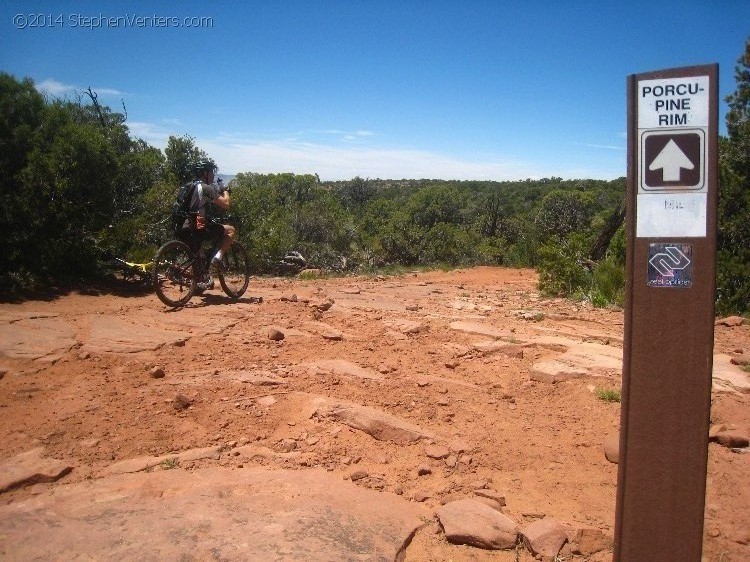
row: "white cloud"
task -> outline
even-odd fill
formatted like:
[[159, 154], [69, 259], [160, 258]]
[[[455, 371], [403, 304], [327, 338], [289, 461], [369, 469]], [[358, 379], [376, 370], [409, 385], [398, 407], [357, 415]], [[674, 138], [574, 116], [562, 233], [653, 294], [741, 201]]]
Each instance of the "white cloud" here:
[[[193, 136], [187, 132], [187, 127], [181, 120], [173, 118], [164, 118], [159, 123], [141, 122], [129, 120], [126, 123], [132, 135], [141, 139], [153, 146], [162, 150], [166, 148], [170, 136], [176, 136], [178, 137], [186, 135]], [[200, 144], [197, 145], [202, 148]]]
[[169, 136], [177, 133], [168, 128], [146, 122], [138, 122], [128, 120], [126, 124], [132, 135], [145, 141], [149, 144], [157, 148], [162, 149], [166, 148]]
[[[311, 131], [302, 131], [292, 135], [280, 133], [276, 139], [269, 135], [257, 136], [224, 133], [213, 137], [194, 135], [196, 145], [207, 152], [219, 165], [221, 174], [234, 174], [242, 172], [273, 173], [285, 172], [318, 174], [322, 180], [341, 180], [355, 177], [401, 179], [418, 179], [493, 180], [498, 181], [532, 179], [555, 176], [569, 179], [586, 178], [612, 179], [622, 176], [623, 172], [571, 166], [567, 169], [537, 161], [512, 160], [494, 155], [479, 155], [469, 158], [421, 149], [388, 147], [372, 147], [356, 142], [348, 142], [342, 137], [316, 142], [307, 142], [299, 139], [310, 135]], [[159, 124], [127, 121], [132, 134], [159, 148], [165, 149], [169, 136], [186, 134], [177, 123], [166, 119]], [[351, 136], [360, 139], [368, 134], [328, 130], [315, 133]]]
[[[36, 84], [37, 91], [56, 97], [62, 97], [84, 91], [89, 87], [82, 87], [75, 85], [65, 84], [54, 79], [48, 78]], [[111, 88], [104, 88], [90, 87], [95, 94], [105, 96], [125, 96], [126, 94], [119, 90]]]
[[98, 95], [111, 96], [123, 96], [127, 95], [127, 94], [119, 90], [111, 88], [98, 88], [92, 87], [92, 91]]
[[587, 143], [574, 143], [576, 144], [590, 148], [603, 149], [610, 150], [623, 151], [627, 150], [625, 146], [606, 145]]
[[76, 86], [64, 84], [54, 79], [47, 79], [35, 85], [38, 91], [57, 97], [71, 94], [80, 89]]
[[539, 166], [529, 162], [503, 161], [499, 159], [470, 160], [420, 149], [374, 148], [355, 146], [338, 146], [311, 143], [272, 141], [248, 142], [222, 142], [216, 139], [196, 138], [196, 143], [215, 159], [223, 172], [232, 174], [241, 172], [276, 173], [284, 172], [305, 173], [316, 173], [324, 180], [349, 179], [356, 176], [374, 178], [386, 178], [397, 179], [408, 178], [500, 180], [523, 179], [531, 177], [548, 177], [559, 173], [540, 174]]

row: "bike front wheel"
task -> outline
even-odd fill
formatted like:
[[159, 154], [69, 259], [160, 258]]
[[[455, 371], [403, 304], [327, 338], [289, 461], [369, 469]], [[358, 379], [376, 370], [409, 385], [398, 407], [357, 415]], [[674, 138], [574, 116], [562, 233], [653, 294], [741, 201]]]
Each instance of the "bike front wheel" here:
[[154, 259], [152, 275], [152, 282], [159, 299], [168, 306], [177, 308], [186, 305], [196, 290], [197, 270], [198, 270], [196, 256], [185, 243], [175, 240], [165, 243], [158, 251]]
[[238, 299], [246, 292], [249, 282], [249, 263], [246, 251], [242, 245], [238, 242], [234, 241], [229, 249], [223, 257], [221, 270], [218, 274], [220, 283], [225, 293], [232, 299]]

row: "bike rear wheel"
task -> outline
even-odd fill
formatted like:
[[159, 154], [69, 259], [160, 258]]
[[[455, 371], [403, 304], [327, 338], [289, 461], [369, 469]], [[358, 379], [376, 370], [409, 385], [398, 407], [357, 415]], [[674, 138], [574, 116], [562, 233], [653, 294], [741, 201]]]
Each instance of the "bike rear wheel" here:
[[152, 282], [158, 297], [165, 305], [172, 307], [183, 307], [195, 293], [198, 268], [196, 256], [186, 244], [176, 240], [165, 243], [158, 251], [154, 259]]
[[222, 259], [222, 267], [218, 274], [220, 283], [225, 293], [232, 299], [239, 299], [245, 292], [249, 283], [249, 263], [246, 251], [239, 242], [235, 241]]

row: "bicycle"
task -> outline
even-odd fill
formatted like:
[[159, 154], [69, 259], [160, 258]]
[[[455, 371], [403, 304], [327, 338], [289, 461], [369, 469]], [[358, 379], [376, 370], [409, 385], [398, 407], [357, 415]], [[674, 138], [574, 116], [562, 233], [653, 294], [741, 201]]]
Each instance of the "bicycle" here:
[[143, 263], [133, 263], [117, 257], [112, 257], [106, 264], [111, 278], [129, 285], [146, 287], [151, 285], [152, 279], [152, 272], [153, 262]]
[[[198, 233], [190, 232], [162, 245], [155, 255], [151, 277], [153, 286], [159, 299], [168, 306], [176, 308], [185, 306], [195, 294], [200, 294], [213, 286], [210, 274], [211, 259], [218, 249], [219, 242], [207, 251], [203, 251], [202, 246], [204, 241]], [[224, 255], [216, 273], [224, 293], [233, 300], [238, 300], [245, 292], [249, 283], [249, 261], [244, 247], [235, 239], [230, 248]]]

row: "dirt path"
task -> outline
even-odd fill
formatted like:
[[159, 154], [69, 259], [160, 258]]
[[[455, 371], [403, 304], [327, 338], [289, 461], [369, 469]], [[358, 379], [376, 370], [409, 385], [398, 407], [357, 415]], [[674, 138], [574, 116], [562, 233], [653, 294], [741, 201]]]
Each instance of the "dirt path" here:
[[[617, 466], [605, 458], [603, 442], [619, 430], [619, 404], [598, 399], [596, 390], [620, 388], [623, 311], [598, 310], [564, 300], [539, 298], [533, 271], [478, 267], [463, 271], [423, 273], [384, 278], [353, 278], [309, 281], [254, 278], [248, 294], [264, 301], [231, 303], [215, 290], [181, 311], [168, 311], [154, 296], [70, 295], [48, 302], [37, 301], [0, 305], [0, 406], [1, 464], [41, 446], [41, 458], [57, 460], [73, 469], [54, 482], [16, 487], [0, 495], [0, 505], [11, 506], [57, 489], [122, 473], [148, 474], [160, 470], [246, 469], [322, 470], [355, 486], [397, 495], [426, 509], [430, 516], [405, 551], [405, 560], [532, 560], [528, 552], [491, 551], [448, 544], [433, 514], [443, 503], [464, 497], [503, 496], [502, 511], [522, 527], [547, 516], [565, 525], [573, 537], [578, 529], [596, 529], [609, 538], [613, 535]], [[714, 443], [710, 444], [704, 544], [704, 560], [729, 562], [750, 559], [749, 456]], [[750, 428], [749, 394], [737, 387], [748, 375], [727, 362], [735, 383], [715, 383], [711, 419], [747, 436]], [[731, 357], [750, 356], [750, 325], [717, 327], [715, 353]], [[566, 551], [570, 559], [610, 560], [611, 549], [583, 556]]]

